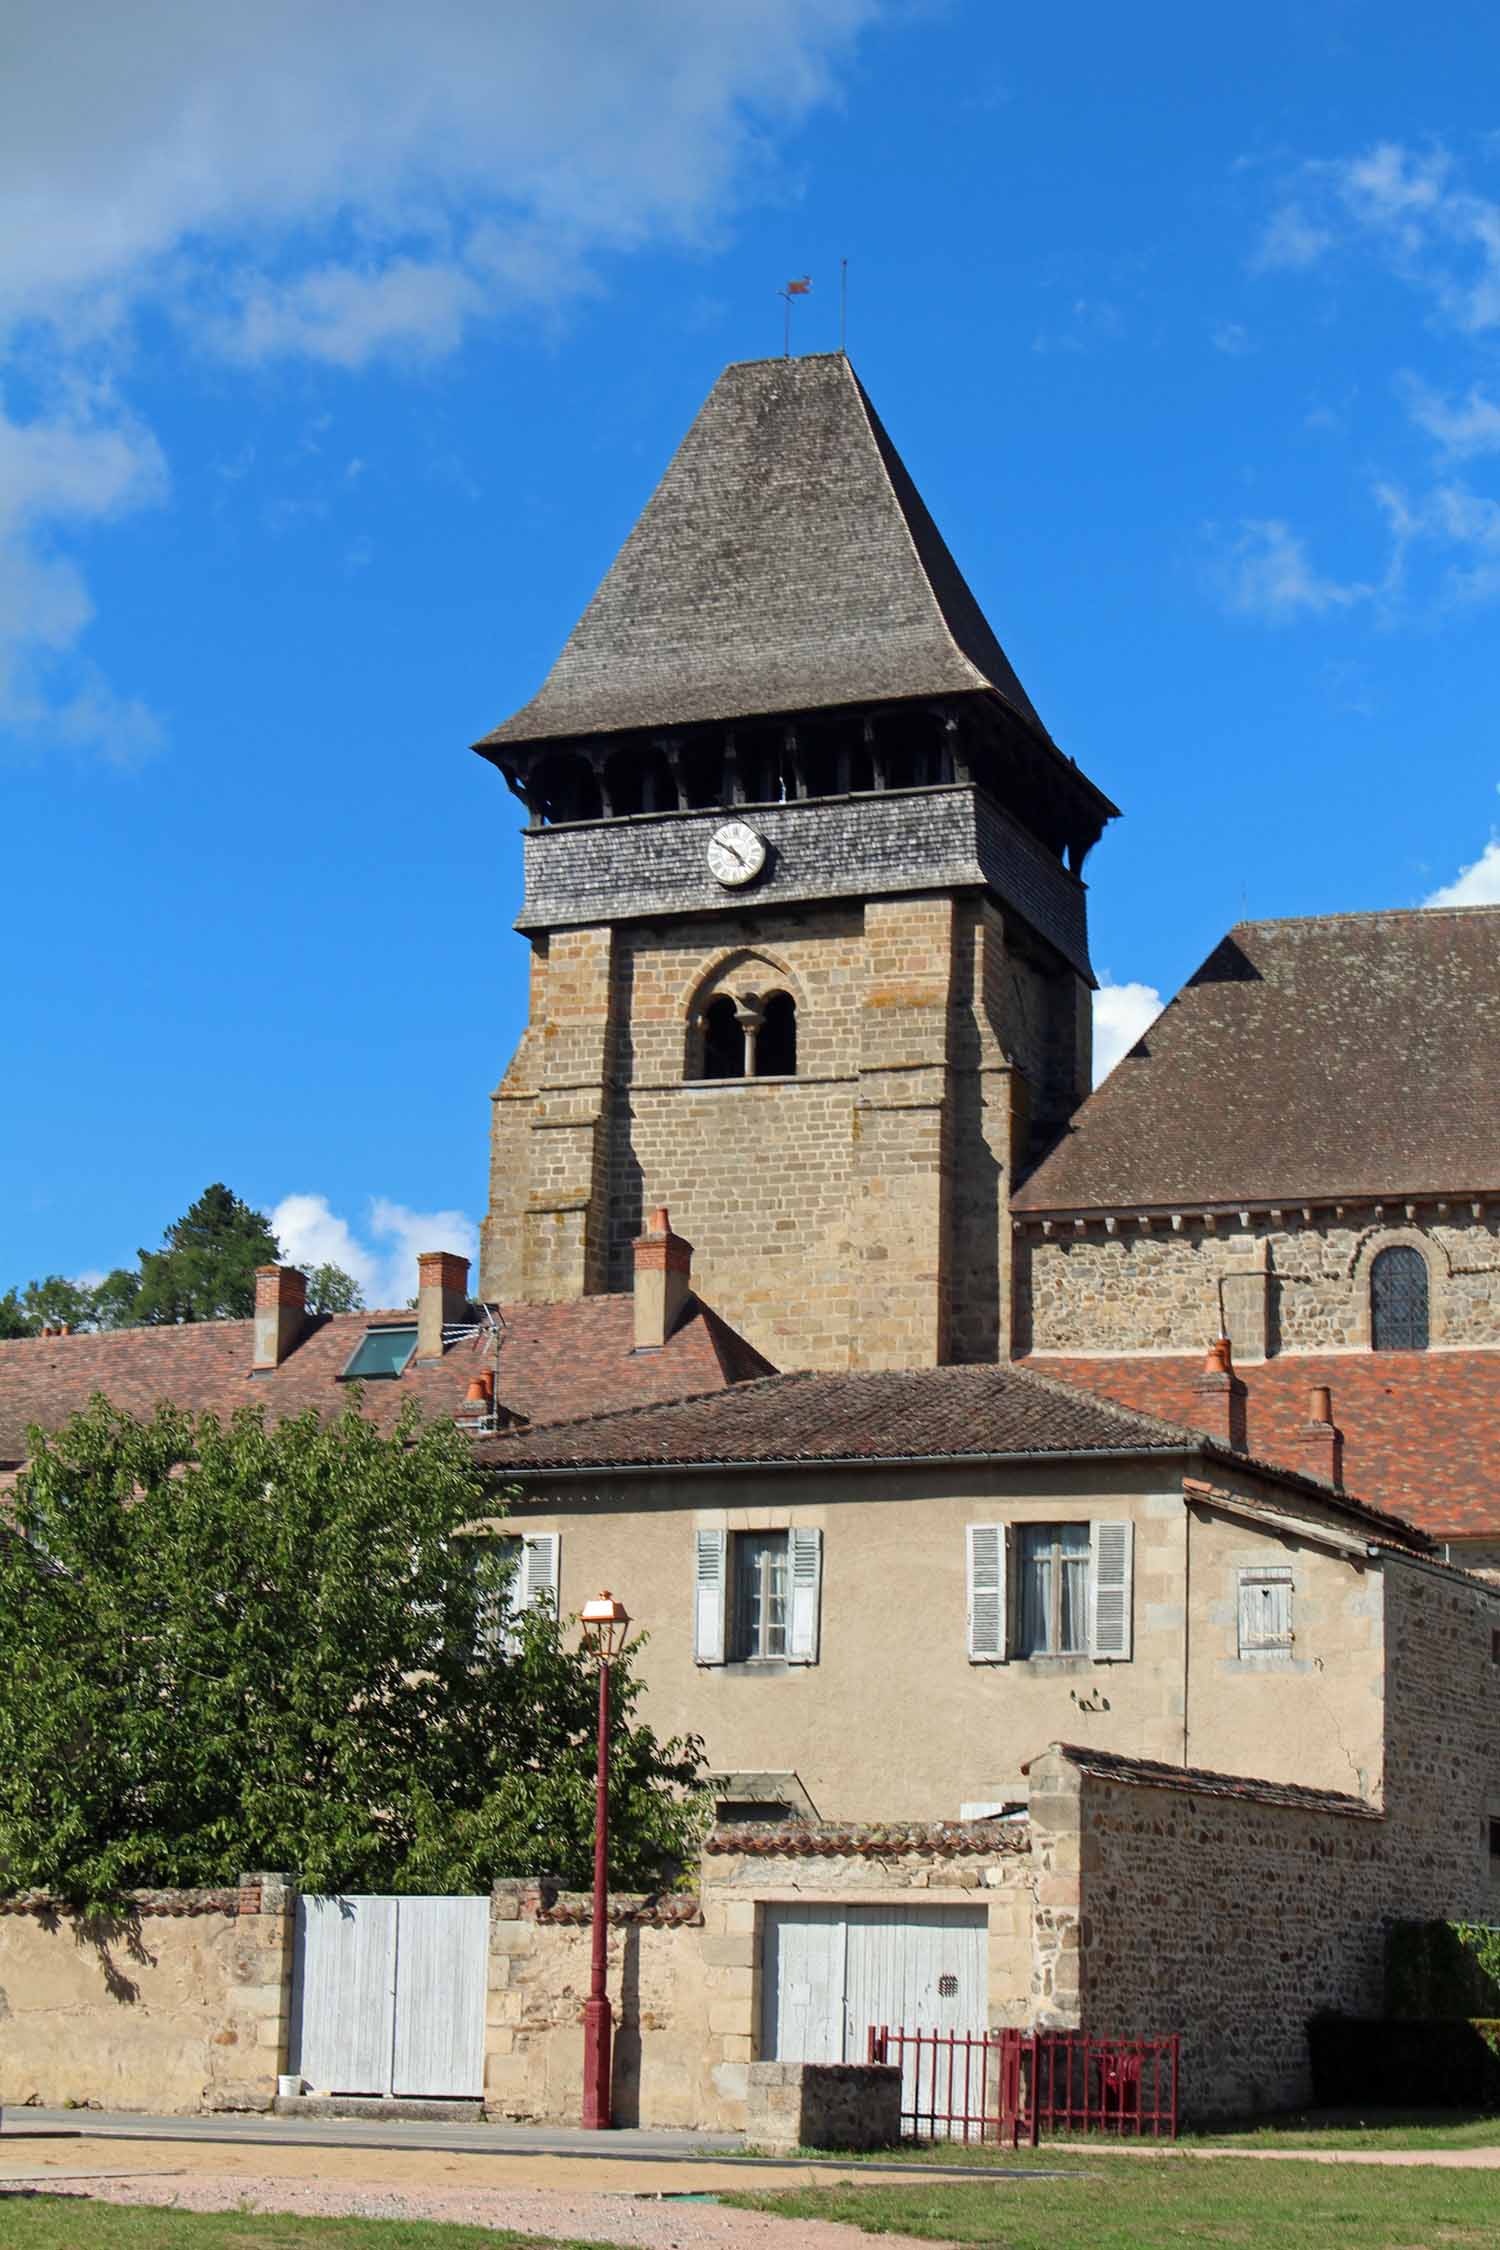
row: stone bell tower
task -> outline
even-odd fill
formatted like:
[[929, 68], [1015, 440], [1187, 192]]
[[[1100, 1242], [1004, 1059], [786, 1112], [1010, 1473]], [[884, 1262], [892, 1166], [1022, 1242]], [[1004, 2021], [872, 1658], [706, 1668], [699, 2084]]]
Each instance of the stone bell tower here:
[[526, 806], [524, 899], [516, 925], [532, 946], [530, 1023], [496, 1093], [481, 1287], [488, 1298], [558, 1299], [625, 1288], [644, 1213], [664, 1202], [693, 1245], [702, 1295], [782, 1368], [915, 1366], [1005, 1357], [1010, 1333], [1010, 1189], [1015, 1170], [1054, 1138], [1089, 1086], [1091, 980], [1081, 864], [1115, 809], [1051, 740], [957, 568], [846, 358], [833, 355], [732, 365], [723, 373], [536, 698], [476, 745]]

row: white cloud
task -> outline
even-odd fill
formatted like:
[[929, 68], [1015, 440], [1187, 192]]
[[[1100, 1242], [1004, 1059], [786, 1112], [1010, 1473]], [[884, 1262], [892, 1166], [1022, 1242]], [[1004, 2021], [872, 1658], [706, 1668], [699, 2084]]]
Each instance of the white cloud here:
[[1271, 217], [1250, 259], [1252, 271], [1303, 270], [1315, 264], [1332, 244], [1333, 236], [1328, 229], [1311, 221], [1299, 205], [1292, 203], [1283, 206]]
[[12, 420], [0, 400], [0, 724], [25, 746], [94, 749], [125, 763], [151, 750], [160, 738], [159, 722], [142, 704], [117, 695], [82, 653], [79, 644], [94, 613], [82, 573], [71, 559], [57, 552], [58, 533], [98, 525], [162, 500], [168, 487], [165, 462], [153, 436], [106, 401], [96, 404], [80, 392], [44, 415]]
[[[713, 0], [431, 0], [415, 15], [405, 0], [261, 0], [253, 9], [164, 0], [131, 10], [93, 0], [10, 0], [0, 76], [0, 368], [21, 345], [55, 369], [128, 359], [136, 317], [149, 312], [178, 324], [183, 350], [254, 368], [290, 361], [353, 373], [380, 358], [426, 361], [457, 350], [477, 323], [521, 311], [547, 322], [599, 283], [600, 260], [654, 243], [705, 244], [745, 195], [773, 180], [775, 135], [835, 92], [839, 67], [884, 0]], [[128, 751], [146, 745], [157, 722], [79, 666], [92, 604], [78, 566], [55, 547], [104, 515], [160, 495], [166, 477], [154, 439], [101, 400], [84, 419], [0, 424], [0, 614], [5, 620], [0, 724]]]
[[1227, 356], [1235, 357], [1243, 356], [1253, 348], [1248, 330], [1238, 322], [1226, 321], [1217, 325], [1211, 335], [1214, 348]]
[[1436, 890], [1422, 901], [1423, 906], [1431, 908], [1491, 905], [1500, 905], [1500, 835], [1493, 835], [1478, 858], [1462, 868], [1454, 880]]
[[1459, 458], [1500, 451], [1500, 403], [1492, 399], [1475, 383], [1461, 402], [1444, 397], [1410, 374], [1398, 379], [1413, 420], [1451, 456]]
[[1269, 519], [1244, 522], [1219, 573], [1226, 606], [1233, 612], [1277, 622], [1344, 609], [1370, 596], [1374, 589], [1364, 584], [1344, 584], [1320, 574], [1313, 566], [1304, 541], [1284, 520]]
[[1155, 1020], [1164, 1005], [1158, 989], [1139, 981], [1116, 984], [1105, 977], [1093, 998], [1094, 1083], [1097, 1087]]
[[373, 1309], [401, 1308], [417, 1293], [417, 1254], [432, 1250], [447, 1250], [476, 1259], [479, 1233], [473, 1221], [457, 1210], [418, 1212], [382, 1196], [371, 1199], [361, 1231], [334, 1212], [326, 1196], [296, 1192], [283, 1198], [269, 1215], [284, 1258], [305, 1268], [332, 1262], [357, 1280], [367, 1306]]

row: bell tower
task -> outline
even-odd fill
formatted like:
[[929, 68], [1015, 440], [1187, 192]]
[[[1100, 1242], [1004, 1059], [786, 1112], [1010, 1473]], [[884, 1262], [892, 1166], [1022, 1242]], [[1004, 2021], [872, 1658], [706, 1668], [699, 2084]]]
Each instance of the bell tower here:
[[1017, 1169], [1053, 1140], [1089, 1087], [1091, 985], [1081, 864], [1115, 809], [1050, 739], [845, 357], [836, 355], [731, 365], [713, 388], [655, 493], [535, 699], [476, 745], [526, 807], [524, 897], [516, 925], [532, 946], [527, 1032], [495, 1093], [481, 1288], [488, 1298], [557, 1299], [629, 1287], [631, 1244], [656, 1204], [693, 1243], [701, 1293], [783, 1369], [915, 1366], [1006, 1357], [1010, 1338], [1010, 1187]]

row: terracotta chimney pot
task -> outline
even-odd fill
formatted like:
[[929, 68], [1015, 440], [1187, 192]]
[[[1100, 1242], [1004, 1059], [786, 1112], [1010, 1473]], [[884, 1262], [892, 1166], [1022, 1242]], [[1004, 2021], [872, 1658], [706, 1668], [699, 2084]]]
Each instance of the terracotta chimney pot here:
[[1303, 1472], [1341, 1490], [1343, 1483], [1343, 1434], [1333, 1422], [1330, 1386], [1315, 1386], [1310, 1390], [1308, 1420], [1296, 1436], [1301, 1455], [1300, 1466]]
[[1196, 1422], [1218, 1444], [1243, 1453], [1247, 1448], [1246, 1421], [1246, 1386], [1233, 1372], [1231, 1339], [1222, 1335], [1210, 1341], [1202, 1369], [1193, 1386], [1197, 1403]]

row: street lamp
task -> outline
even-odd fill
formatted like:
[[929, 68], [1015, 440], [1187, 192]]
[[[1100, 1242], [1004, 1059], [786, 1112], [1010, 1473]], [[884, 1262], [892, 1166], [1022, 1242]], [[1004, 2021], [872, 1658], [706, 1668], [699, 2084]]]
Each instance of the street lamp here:
[[596, 1819], [590, 1991], [584, 2010], [583, 2127], [603, 2129], [612, 2126], [611, 2093], [612, 2016], [607, 1990], [607, 1910], [609, 1704], [611, 1663], [622, 1653], [630, 1621], [625, 1606], [607, 1590], [582, 1606], [581, 1619], [586, 1644], [593, 1647], [599, 1660], [599, 1706], [596, 1789]]

